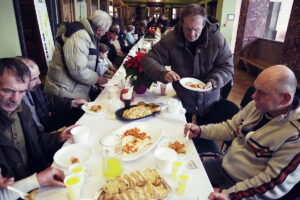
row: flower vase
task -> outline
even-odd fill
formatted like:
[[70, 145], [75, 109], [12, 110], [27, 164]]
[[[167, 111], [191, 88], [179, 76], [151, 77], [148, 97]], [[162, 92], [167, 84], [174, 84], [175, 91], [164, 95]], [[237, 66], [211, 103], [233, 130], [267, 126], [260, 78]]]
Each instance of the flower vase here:
[[138, 94], [143, 94], [147, 91], [147, 87], [145, 85], [141, 85], [139, 86], [135, 89], [135, 93]]

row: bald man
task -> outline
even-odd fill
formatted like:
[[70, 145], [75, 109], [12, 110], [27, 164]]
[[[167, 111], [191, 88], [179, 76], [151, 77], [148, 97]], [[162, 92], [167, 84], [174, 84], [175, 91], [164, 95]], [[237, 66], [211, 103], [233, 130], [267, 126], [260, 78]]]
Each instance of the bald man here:
[[231, 199], [276, 199], [280, 198], [289, 192], [300, 180], [300, 167], [299, 163], [300, 159], [300, 101], [295, 95], [297, 83], [295, 75], [288, 67], [281, 65], [277, 65], [266, 69], [258, 76], [254, 83], [255, 91], [252, 96], [253, 100], [230, 120], [219, 124], [211, 124], [204, 126], [200, 126], [187, 124], [185, 127], [185, 133], [190, 129], [190, 138], [202, 138], [215, 140], [232, 141], [231, 147], [222, 159], [209, 159], [204, 162], [204, 166], [211, 182], [216, 191], [220, 191]]
[[29, 83], [28, 90], [24, 99], [25, 102], [31, 110], [34, 121], [36, 126], [40, 132], [49, 132], [54, 131], [64, 126], [68, 126], [75, 123], [78, 119], [82, 116], [83, 112], [80, 108], [80, 106], [88, 101], [84, 99], [74, 99], [61, 97], [54, 95], [45, 94], [41, 85], [41, 81], [39, 77], [40, 73], [38, 65], [32, 60], [27, 58], [21, 57], [15, 57], [24, 63], [29, 69], [31, 74], [31, 78]]

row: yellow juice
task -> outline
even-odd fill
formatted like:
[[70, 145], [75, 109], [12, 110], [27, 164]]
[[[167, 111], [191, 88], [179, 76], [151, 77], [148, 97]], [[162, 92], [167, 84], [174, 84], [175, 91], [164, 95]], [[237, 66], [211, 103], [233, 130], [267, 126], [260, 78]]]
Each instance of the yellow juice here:
[[81, 167], [75, 167], [74, 170], [73, 168], [71, 172], [76, 173], [80, 172], [84, 169]]
[[115, 158], [110, 158], [103, 162], [103, 175], [107, 178], [114, 178], [122, 173], [123, 170], [121, 161], [119, 159]]
[[75, 185], [80, 182], [80, 179], [77, 177], [73, 177], [69, 178], [66, 182], [67, 185]]
[[189, 176], [184, 175], [180, 175], [182, 176], [179, 176], [179, 179], [177, 187], [177, 191], [179, 195], [184, 195], [186, 191], [187, 185], [188, 179], [189, 181]]
[[172, 179], [175, 180], [177, 179], [177, 174], [179, 170], [180, 167], [182, 167], [183, 163], [178, 161], [176, 161], [172, 163]]

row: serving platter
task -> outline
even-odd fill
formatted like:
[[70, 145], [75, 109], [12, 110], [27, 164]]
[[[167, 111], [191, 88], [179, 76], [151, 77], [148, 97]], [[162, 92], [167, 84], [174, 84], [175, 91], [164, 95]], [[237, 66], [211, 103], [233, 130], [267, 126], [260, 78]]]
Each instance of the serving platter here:
[[154, 116], [160, 113], [160, 111], [156, 112], [153, 112], [152, 114], [142, 117], [134, 119], [130, 119], [123, 117], [123, 115], [124, 111], [133, 107], [135, 107], [138, 105], [133, 105], [128, 108], [124, 108], [126, 107], [120, 109], [115, 112], [116, 117], [120, 120], [123, 121], [133, 121], [146, 118], [153, 116]]
[[[160, 127], [155, 126], [151, 126], [151, 125], [139, 122], [133, 122], [126, 125], [125, 125], [103, 138], [103, 140], [107, 139], [108, 140], [112, 138], [113, 137], [107, 137], [113, 135], [118, 135], [121, 137], [122, 141], [122, 148], [126, 146], [126, 144], [134, 140], [136, 140], [136, 138], [132, 137], [126, 137], [126, 138], [123, 136], [126, 131], [132, 129], [136, 128], [140, 130], [142, 132], [144, 132], [151, 138], [144, 141], [139, 141], [134, 144], [137, 145], [133, 148], [137, 148], [137, 151], [129, 154], [123, 152], [121, 158], [122, 161], [130, 161], [135, 160], [141, 157], [155, 147], [155, 146], [160, 140], [162, 136], [162, 131]], [[105, 141], [105, 143], [109, 143], [109, 141]]]
[[[165, 200], [170, 200], [172, 195], [172, 189], [169, 184], [165, 181], [165, 179], [160, 176], [161, 182], [160, 186], [162, 187], [168, 191], [168, 195], [163, 199]], [[94, 200], [107, 200], [104, 198], [105, 194], [104, 190], [101, 187], [96, 193], [94, 197]]]

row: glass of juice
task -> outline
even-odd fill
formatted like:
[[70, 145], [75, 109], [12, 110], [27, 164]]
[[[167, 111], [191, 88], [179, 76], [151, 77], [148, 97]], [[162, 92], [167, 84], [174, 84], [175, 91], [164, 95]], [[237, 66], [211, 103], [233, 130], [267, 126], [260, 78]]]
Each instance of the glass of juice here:
[[123, 170], [121, 158], [122, 154], [122, 146], [121, 137], [118, 135], [109, 135], [102, 137], [100, 140], [101, 151], [102, 157], [102, 172], [104, 176], [105, 177], [111, 179], [109, 178], [114, 178], [122, 174]]
[[68, 176], [64, 179], [64, 183], [66, 187], [67, 192], [67, 196], [69, 200], [78, 200], [80, 199], [81, 191], [82, 179], [81, 181], [80, 176], [79, 176], [75, 174]]

